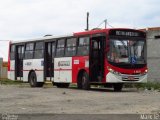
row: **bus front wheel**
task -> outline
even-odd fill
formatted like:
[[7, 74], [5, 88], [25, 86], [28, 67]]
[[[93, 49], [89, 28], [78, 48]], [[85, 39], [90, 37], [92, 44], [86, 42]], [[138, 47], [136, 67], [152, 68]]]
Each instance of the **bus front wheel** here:
[[114, 90], [115, 92], [119, 92], [122, 91], [123, 85], [123, 83], [115, 83], [114, 85], [113, 83]]
[[88, 72], [83, 72], [82, 77], [81, 75], [81, 79], [82, 89], [87, 90], [91, 89], [90, 88], [90, 86], [89, 75], [86, 73]]

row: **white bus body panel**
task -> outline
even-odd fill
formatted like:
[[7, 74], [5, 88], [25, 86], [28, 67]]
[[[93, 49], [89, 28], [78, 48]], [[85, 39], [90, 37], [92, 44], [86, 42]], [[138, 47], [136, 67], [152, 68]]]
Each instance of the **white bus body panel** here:
[[71, 83], [72, 81], [72, 57], [66, 57], [62, 58], [55, 58], [54, 61], [54, 82], [60, 82]]
[[35, 71], [37, 78], [37, 82], [44, 82], [44, 72], [43, 74], [44, 70], [44, 59], [26, 59], [28, 60], [23, 60], [23, 80], [24, 82], [28, 82], [29, 73], [31, 70]]
[[15, 80], [15, 60], [11, 60], [10, 63], [10, 71], [8, 71], [8, 79], [13, 80]]

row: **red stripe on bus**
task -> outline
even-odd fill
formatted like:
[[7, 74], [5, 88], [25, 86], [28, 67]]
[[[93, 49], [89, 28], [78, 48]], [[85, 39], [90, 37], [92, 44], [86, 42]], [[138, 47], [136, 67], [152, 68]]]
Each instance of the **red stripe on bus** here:
[[73, 69], [54, 69], [54, 71], [71, 71]]
[[[45, 71], [43, 70], [33, 70], [36, 71]], [[24, 71], [32, 71], [30, 70], [21, 70]], [[14, 70], [9, 70], [12, 71], [16, 71]]]
[[[33, 70], [36, 71], [45, 71], [43, 70]], [[21, 70], [24, 71], [32, 71], [30, 70]]]

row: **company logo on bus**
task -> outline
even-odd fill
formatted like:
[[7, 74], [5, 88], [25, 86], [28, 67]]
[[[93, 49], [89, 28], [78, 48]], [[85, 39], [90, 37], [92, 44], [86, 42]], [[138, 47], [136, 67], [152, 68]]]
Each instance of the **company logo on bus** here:
[[58, 64], [59, 68], [61, 66], [70, 66], [70, 61], [59, 61]]

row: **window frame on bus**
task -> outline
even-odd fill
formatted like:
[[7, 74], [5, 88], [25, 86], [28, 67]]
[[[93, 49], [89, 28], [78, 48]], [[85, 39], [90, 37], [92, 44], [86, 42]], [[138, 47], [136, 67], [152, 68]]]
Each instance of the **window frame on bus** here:
[[[44, 41], [38, 41], [33, 44], [36, 44], [34, 46], [36, 46], [34, 47], [34, 55], [33, 55], [33, 59], [41, 59], [41, 58], [44, 58]], [[37, 48], [37, 44], [40, 44], [40, 46], [38, 46], [38, 48]], [[40, 48], [39, 48], [40, 47]]]
[[[35, 42], [27, 42], [29, 43], [25, 43], [24, 58], [25, 59], [33, 59], [34, 55], [34, 52]], [[33, 44], [33, 49], [27, 49], [27, 45], [29, 44]], [[27, 51], [28, 53], [29, 51], [31, 55], [32, 53], [31, 57], [28, 57], [28, 55], [26, 56]]]
[[[15, 60], [15, 54], [16, 48], [15, 50], [16, 46], [15, 44], [11, 44], [10, 51], [10, 60]], [[13, 47], [14, 47], [14, 48], [13, 49]]]
[[[53, 41], [51, 45], [52, 49], [51, 53], [53, 58], [54, 57], [56, 56], [56, 46], [57, 42], [55, 41]], [[53, 50], [53, 46], [54, 44], [54, 48]], [[54, 51], [54, 52], [53, 53], [53, 51]]]
[[[66, 44], [65, 46], [66, 42], [66, 38], [60, 38], [56, 40], [56, 47], [55, 56], [58, 57], [64, 57], [65, 53], [65, 48]], [[61, 45], [60, 47], [58, 46], [60, 41], [63, 41], [61, 40], [65, 41], [62, 43], [64, 44], [63, 47]], [[57, 56], [57, 52], [60, 52], [57, 50], [62, 49], [63, 49], [62, 54], [58, 54]]]
[[[66, 38], [65, 55], [66, 57], [72, 57], [72, 56], [76, 56], [77, 55], [77, 41], [78, 41], [78, 38], [73, 36], [73, 37], [68, 37], [68, 38]], [[71, 43], [68, 43], [69, 40]], [[74, 40], [72, 41], [72, 40]], [[73, 42], [74, 41], [74, 43]], [[72, 41], [72, 42], [71, 41]], [[72, 43], [72, 44], [71, 44]], [[74, 44], [74, 45], [73, 45]]]
[[[24, 58], [24, 49], [25, 49], [23, 44], [20, 45], [16, 45], [16, 47], [18, 46], [21, 46], [21, 48], [17, 50], [16, 57], [18, 57], [18, 59], [23, 59]], [[21, 50], [20, 52], [19, 50]], [[23, 46], [23, 47], [22, 47]], [[18, 48], [19, 48], [19, 47]], [[17, 48], [16, 48], [17, 49]], [[23, 49], [22, 49], [23, 48]], [[17, 55], [18, 54], [18, 55]]]
[[[77, 56], [88, 56], [90, 53], [90, 35], [87, 35], [83, 36], [78, 36], [77, 45], [77, 54], [76, 52]], [[83, 45], [85, 44], [81, 45], [80, 44], [80, 39], [83, 38], [88, 38], [88, 44], [87, 44]], [[84, 50], [83, 52], [84, 49], [87, 49], [86, 53], [84, 55]], [[80, 47], [82, 50], [80, 51], [79, 52]]]

